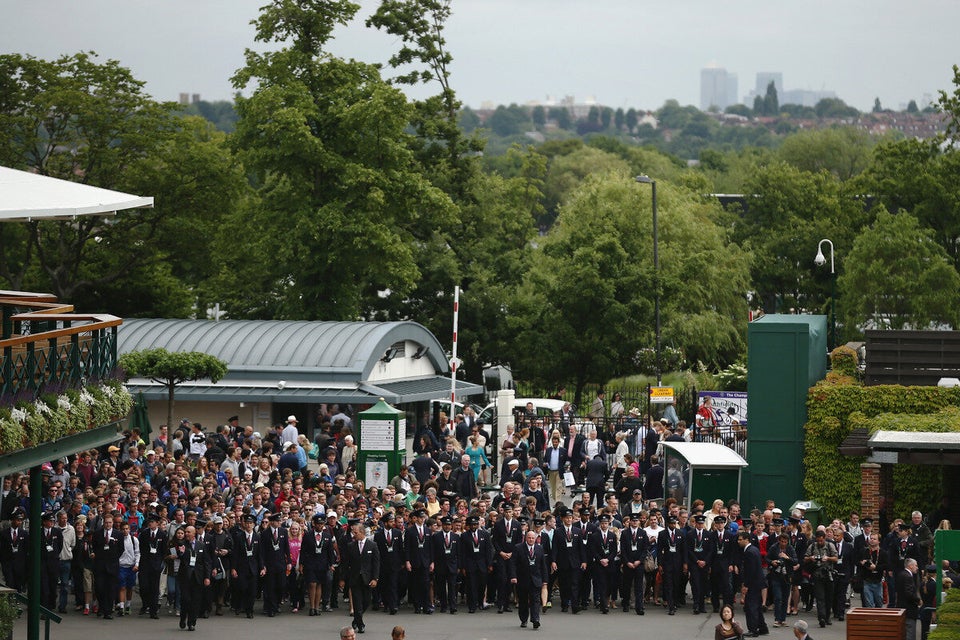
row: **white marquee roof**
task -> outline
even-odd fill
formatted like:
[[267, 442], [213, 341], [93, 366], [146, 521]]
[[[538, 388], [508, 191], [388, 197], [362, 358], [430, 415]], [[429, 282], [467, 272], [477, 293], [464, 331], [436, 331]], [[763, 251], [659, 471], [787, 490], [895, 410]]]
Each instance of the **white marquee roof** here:
[[0, 167], [0, 221], [27, 221], [49, 219], [69, 219], [76, 216], [112, 214], [120, 210], [135, 208], [152, 207], [154, 203], [153, 197], [143, 197], [3, 167]]
[[719, 467], [745, 467], [749, 465], [741, 456], [731, 449], [721, 444], [697, 442], [672, 442], [662, 441], [664, 447], [673, 450], [684, 458], [693, 466], [710, 468]]

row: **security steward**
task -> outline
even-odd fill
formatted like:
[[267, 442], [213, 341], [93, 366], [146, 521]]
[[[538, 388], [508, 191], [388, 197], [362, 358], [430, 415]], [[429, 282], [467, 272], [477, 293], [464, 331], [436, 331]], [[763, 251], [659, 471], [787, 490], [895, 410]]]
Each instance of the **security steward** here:
[[587, 565], [585, 556], [581, 528], [573, 523], [573, 511], [568, 508], [562, 512], [562, 524], [554, 533], [553, 554], [551, 568], [558, 575], [562, 612], [566, 612], [569, 607], [574, 615], [579, 612], [579, 579], [581, 572], [585, 570]]
[[448, 611], [452, 614], [457, 614], [457, 579], [459, 570], [460, 542], [459, 535], [451, 531], [453, 518], [448, 515], [440, 519], [442, 530], [434, 533], [432, 545], [434, 572], [434, 592], [440, 603], [440, 611], [443, 613]]
[[687, 570], [685, 540], [683, 535], [678, 529], [678, 517], [670, 515], [668, 519], [668, 528], [659, 532], [658, 539], [658, 557], [663, 576], [662, 592], [669, 615], [675, 615], [676, 609], [676, 589]]
[[713, 530], [709, 533], [712, 535], [715, 548], [715, 552], [710, 569], [711, 604], [714, 613], [719, 613], [721, 606], [721, 597], [723, 605], [734, 605], [730, 571], [737, 548], [736, 535], [726, 528], [727, 520], [726, 516], [718, 515], [713, 519]]
[[431, 533], [425, 523], [426, 513], [422, 508], [411, 513], [412, 524], [408, 526], [404, 536], [405, 560], [408, 573], [408, 586], [410, 598], [414, 605], [414, 613], [432, 614], [434, 610], [429, 601], [429, 587], [430, 575], [434, 571]]
[[493, 547], [487, 531], [479, 529], [479, 516], [472, 515], [467, 518], [467, 529], [461, 537], [459, 568], [465, 579], [468, 613], [475, 613], [478, 608], [486, 609], [482, 602], [483, 586], [487, 582], [487, 577], [493, 570]]
[[167, 542], [166, 535], [158, 529], [160, 518], [157, 514], [152, 513], [147, 516], [148, 529], [140, 533], [141, 560], [140, 561], [138, 578], [140, 586], [140, 593], [143, 603], [143, 611], [149, 613], [151, 619], [158, 619], [160, 579], [164, 566], [164, 560], [167, 554]]
[[609, 529], [610, 519], [609, 515], [604, 514], [599, 517], [599, 526], [589, 537], [588, 549], [591, 557], [594, 592], [594, 598], [599, 601], [601, 612], [606, 615], [609, 611], [609, 595], [611, 591], [616, 592], [618, 582], [617, 578], [619, 571], [617, 559], [618, 546], [614, 533]]
[[714, 560], [716, 549], [715, 537], [705, 530], [706, 515], [699, 514], [694, 516], [694, 529], [688, 533], [686, 542], [687, 552], [687, 562], [693, 599], [693, 614], [705, 613], [705, 598], [708, 586], [709, 572]]
[[312, 519], [312, 529], [303, 536], [299, 558], [300, 571], [306, 585], [309, 604], [309, 616], [321, 615], [323, 588], [328, 570], [336, 563], [337, 558], [334, 540], [325, 526], [325, 519], [323, 514], [315, 514]]
[[280, 599], [282, 595], [287, 571], [291, 569], [290, 562], [289, 540], [286, 532], [280, 526], [282, 517], [280, 513], [275, 513], [268, 516], [269, 526], [260, 535], [260, 545], [265, 573], [263, 587], [264, 613], [269, 617], [274, 617], [280, 613]]
[[234, 580], [236, 588], [235, 593], [237, 598], [232, 604], [235, 614], [244, 613], [248, 619], [253, 618], [253, 612], [257, 591], [258, 580], [264, 576], [266, 572], [263, 563], [260, 534], [254, 531], [256, 516], [251, 514], [243, 515], [242, 531], [238, 532], [234, 540], [235, 556], [231, 571], [231, 575]]
[[637, 615], [644, 615], [644, 564], [649, 548], [649, 544], [646, 533], [640, 526], [640, 512], [634, 512], [629, 515], [629, 526], [620, 533], [620, 549], [619, 554], [622, 573], [621, 588], [622, 603], [621, 608], [626, 613], [630, 612], [629, 604], [632, 590], [634, 597], [634, 609]]

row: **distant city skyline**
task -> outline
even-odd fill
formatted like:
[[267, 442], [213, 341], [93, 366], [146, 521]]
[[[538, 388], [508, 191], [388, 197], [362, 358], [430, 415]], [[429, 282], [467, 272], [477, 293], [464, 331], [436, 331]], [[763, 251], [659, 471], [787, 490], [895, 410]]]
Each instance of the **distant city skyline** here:
[[[699, 106], [701, 70], [713, 63], [735, 73], [746, 96], [758, 72], [782, 72], [787, 90], [832, 91], [851, 106], [868, 112], [878, 96], [884, 107], [896, 108], [952, 88], [952, 65], [960, 61], [954, 26], [960, 22], [960, 3], [953, 0], [917, 0], [909, 5], [888, 0], [810, 0], [805, 3], [771, 3], [765, 0], [740, 0], [732, 6], [701, 0], [678, 3], [656, 3], [631, 0], [452, 0], [452, 15], [444, 35], [455, 62], [451, 65], [453, 87], [464, 104], [476, 108], [485, 103], [520, 104], [553, 96], [576, 96], [578, 102], [591, 97], [604, 106], [653, 110], [669, 99]], [[205, 100], [232, 99], [230, 78], [243, 63], [243, 49], [254, 46], [252, 21], [266, 0], [168, 0], [161, 2], [42, 0], [33, 3], [2, 0], [4, 21], [0, 22], [0, 53], [24, 53], [48, 59], [89, 49], [128, 66], [157, 100], [177, 100], [180, 93], [199, 94]], [[332, 54], [383, 64], [399, 46], [397, 39], [363, 26], [379, 1], [361, 0], [357, 19], [335, 33]], [[436, 93], [436, 85], [403, 89], [415, 99]]]

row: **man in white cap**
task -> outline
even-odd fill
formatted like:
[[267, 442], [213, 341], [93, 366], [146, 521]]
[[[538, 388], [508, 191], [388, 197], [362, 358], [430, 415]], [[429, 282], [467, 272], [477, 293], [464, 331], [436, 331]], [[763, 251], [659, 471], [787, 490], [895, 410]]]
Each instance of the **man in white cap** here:
[[281, 442], [297, 442], [299, 432], [297, 426], [298, 422], [295, 415], [291, 415], [287, 417], [286, 424], [281, 433]]

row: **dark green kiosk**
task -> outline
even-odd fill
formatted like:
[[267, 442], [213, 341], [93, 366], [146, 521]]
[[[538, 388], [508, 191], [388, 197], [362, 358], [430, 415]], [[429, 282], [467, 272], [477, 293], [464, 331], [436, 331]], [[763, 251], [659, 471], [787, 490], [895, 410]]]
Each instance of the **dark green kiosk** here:
[[357, 477], [363, 480], [366, 488], [376, 487], [381, 489], [387, 486], [392, 478], [399, 473], [400, 468], [405, 462], [406, 448], [405, 443], [406, 421], [405, 413], [391, 406], [382, 397], [373, 407], [358, 413], [358, 448]]
[[741, 480], [741, 473], [748, 463], [732, 449], [718, 443], [686, 442], [671, 442], [663, 441], [664, 459], [664, 498], [676, 498], [679, 503], [688, 507], [698, 498], [708, 505], [718, 498], [727, 502], [731, 499], [740, 500]]

